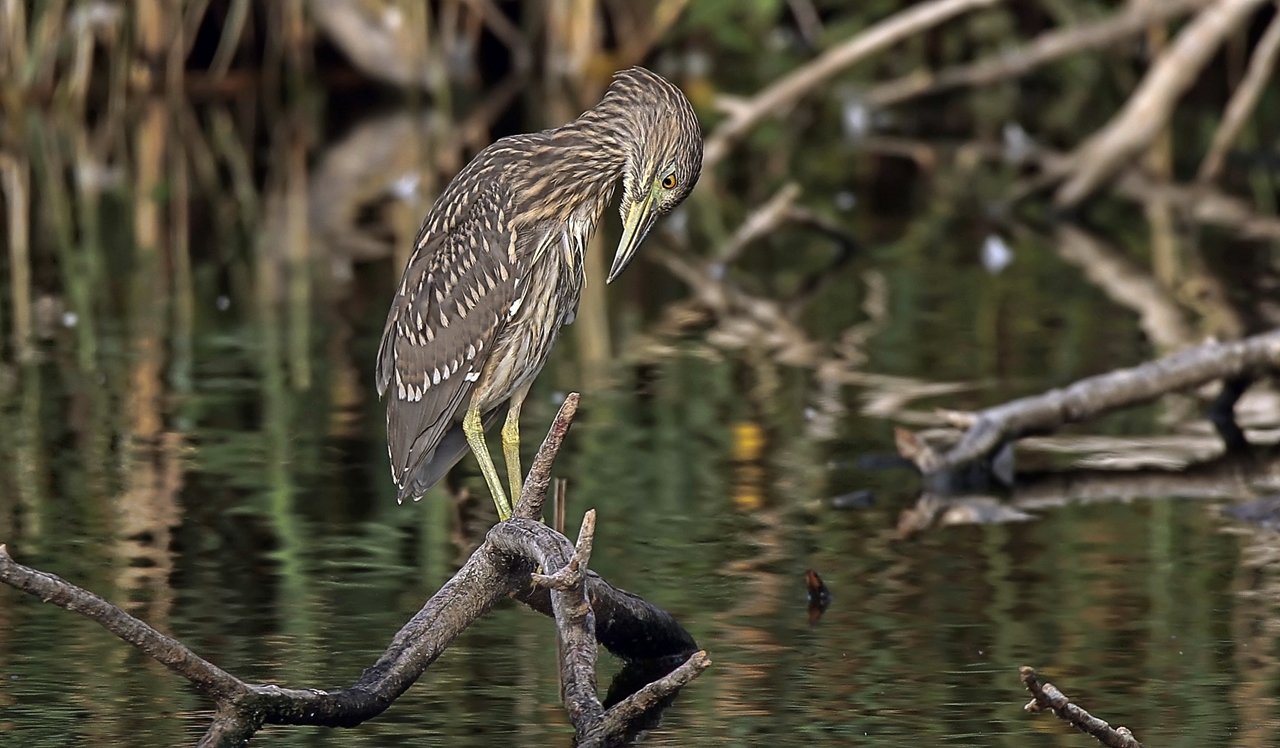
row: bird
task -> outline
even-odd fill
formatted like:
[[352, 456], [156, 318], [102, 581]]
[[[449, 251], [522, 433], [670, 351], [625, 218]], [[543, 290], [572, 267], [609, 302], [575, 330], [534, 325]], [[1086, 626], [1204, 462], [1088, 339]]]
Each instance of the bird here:
[[[387, 315], [375, 366], [378, 395], [387, 399], [388, 454], [398, 501], [420, 498], [470, 450], [474, 453], [502, 521], [508, 519], [521, 488], [519, 416], [532, 382], [544, 366], [561, 327], [573, 321], [585, 281], [584, 253], [619, 183], [622, 235], [605, 282], [612, 283], [627, 267], [658, 218], [672, 211], [691, 193], [701, 173], [703, 141], [696, 114], [680, 88], [643, 66], [618, 71], [599, 103], [561, 127], [501, 138], [478, 152], [437, 197], [422, 224]], [[509, 501], [485, 440], [485, 430], [502, 417], [501, 437], [511, 496]]]

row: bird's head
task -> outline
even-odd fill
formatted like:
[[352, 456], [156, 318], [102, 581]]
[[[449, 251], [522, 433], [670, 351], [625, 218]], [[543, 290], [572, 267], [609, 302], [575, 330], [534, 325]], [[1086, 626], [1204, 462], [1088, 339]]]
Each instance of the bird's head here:
[[623, 233], [607, 279], [611, 283], [630, 264], [639, 246], [659, 217], [670, 212], [691, 193], [700, 175], [703, 153], [702, 135], [694, 111], [682, 92], [664, 78], [643, 68], [634, 67], [617, 74], [606, 98], [613, 98], [625, 112], [629, 124], [620, 211], [623, 227]]

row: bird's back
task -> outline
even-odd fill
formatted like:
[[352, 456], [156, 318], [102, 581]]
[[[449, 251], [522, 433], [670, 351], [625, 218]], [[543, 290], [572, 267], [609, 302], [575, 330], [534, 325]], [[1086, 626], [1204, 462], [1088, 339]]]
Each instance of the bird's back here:
[[[483, 367], [513, 295], [522, 268], [514, 252], [513, 203], [510, 191], [502, 179], [490, 179], [441, 197], [433, 208], [403, 275], [385, 325], [376, 367], [379, 394], [388, 395], [387, 428], [392, 475], [401, 490], [401, 498], [418, 487], [413, 474], [430, 459], [480, 378]], [[433, 224], [445, 229], [432, 231]]]

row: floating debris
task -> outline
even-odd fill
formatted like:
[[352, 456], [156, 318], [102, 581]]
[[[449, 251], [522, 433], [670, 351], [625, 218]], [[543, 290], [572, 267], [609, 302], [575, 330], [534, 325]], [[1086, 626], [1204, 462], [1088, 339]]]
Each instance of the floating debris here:
[[833, 597], [815, 570], [809, 569], [805, 571], [808, 594], [808, 619], [811, 626], [815, 624], [829, 606]]

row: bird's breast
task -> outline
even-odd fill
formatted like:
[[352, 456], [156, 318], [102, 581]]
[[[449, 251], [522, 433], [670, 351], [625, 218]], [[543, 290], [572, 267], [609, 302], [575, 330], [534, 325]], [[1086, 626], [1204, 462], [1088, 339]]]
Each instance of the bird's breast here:
[[515, 391], [533, 379], [545, 365], [560, 328], [574, 319], [585, 280], [584, 254], [598, 219], [596, 215], [575, 215], [566, 221], [532, 232], [531, 245], [526, 250], [532, 258], [517, 285], [514, 297], [481, 381], [486, 384], [481, 395], [483, 409], [493, 407], [509, 398]]

